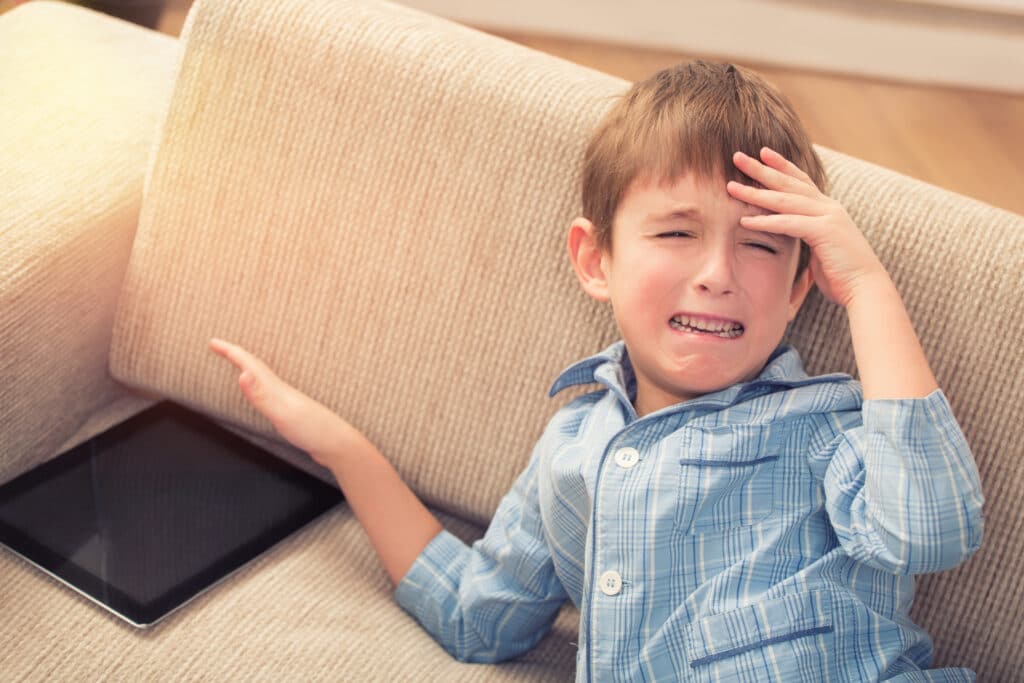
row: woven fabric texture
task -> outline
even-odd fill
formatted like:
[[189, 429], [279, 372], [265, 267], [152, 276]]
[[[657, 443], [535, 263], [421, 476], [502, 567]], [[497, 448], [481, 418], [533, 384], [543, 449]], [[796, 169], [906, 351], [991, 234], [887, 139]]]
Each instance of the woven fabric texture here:
[[88, 416], [123, 392], [108, 375], [107, 364], [114, 313], [140, 211], [143, 173], [171, 90], [177, 43], [174, 39], [64, 3], [32, 2], [5, 14], [0, 25], [0, 264], [0, 483], [46, 459]]
[[[586, 300], [575, 284], [565, 256], [564, 233], [577, 208], [576, 184], [585, 137], [625, 83], [397, 6], [339, 1], [199, 0], [186, 28], [187, 51], [147, 181], [148, 187], [111, 346], [111, 371], [119, 380], [189, 402], [212, 414], [270, 436], [270, 426], [245, 405], [231, 369], [205, 346], [212, 335], [238, 342], [263, 358], [286, 379], [351, 420], [380, 445], [410, 484], [430, 502], [482, 523], [525, 463], [532, 443], [557, 405], [544, 399], [546, 387], [562, 367], [615, 338], [610, 312]], [[913, 614], [936, 638], [938, 663], [972, 666], [988, 680], [1008, 679], [1024, 666], [1017, 644], [1024, 638], [1020, 496], [1024, 488], [1024, 456], [1015, 432], [1024, 421], [1024, 405], [1015, 395], [1024, 373], [1020, 348], [1024, 226], [1021, 218], [828, 150], [821, 150], [837, 196], [864, 230], [899, 285], [941, 382], [974, 450], [986, 489], [987, 540], [976, 558], [958, 570], [923, 579]], [[790, 334], [814, 372], [854, 369], [844, 313], [813, 297]]]

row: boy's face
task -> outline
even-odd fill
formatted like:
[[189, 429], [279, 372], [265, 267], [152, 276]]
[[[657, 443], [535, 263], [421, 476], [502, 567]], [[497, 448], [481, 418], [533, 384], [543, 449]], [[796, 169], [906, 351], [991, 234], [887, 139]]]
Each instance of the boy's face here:
[[738, 218], [764, 211], [729, 197], [724, 178], [707, 179], [688, 173], [672, 182], [634, 182], [625, 194], [615, 215], [611, 250], [598, 249], [593, 224], [578, 218], [570, 228], [569, 247], [576, 272], [586, 292], [600, 300], [610, 300], [637, 377], [636, 410], [640, 416], [757, 377], [802, 303], [812, 282], [809, 268], [794, 282], [799, 255], [798, 240], [742, 228]]

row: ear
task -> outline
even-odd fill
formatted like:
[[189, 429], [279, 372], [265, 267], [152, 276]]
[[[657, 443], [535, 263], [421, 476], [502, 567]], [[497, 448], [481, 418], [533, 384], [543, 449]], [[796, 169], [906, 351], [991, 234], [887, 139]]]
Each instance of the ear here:
[[586, 293], [598, 301], [609, 301], [608, 284], [604, 266], [604, 253], [598, 246], [596, 228], [588, 219], [580, 217], [574, 220], [569, 228], [567, 244], [570, 258], [579, 282]]
[[799, 277], [794, 281], [790, 296], [788, 321], [791, 322], [795, 317], [814, 283], [814, 278], [812, 270], [812, 264], [809, 263]]

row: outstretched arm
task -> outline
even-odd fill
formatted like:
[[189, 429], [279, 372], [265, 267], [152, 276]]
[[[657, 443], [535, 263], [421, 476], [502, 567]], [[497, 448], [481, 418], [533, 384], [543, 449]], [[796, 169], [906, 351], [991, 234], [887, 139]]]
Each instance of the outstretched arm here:
[[543, 539], [542, 518], [534, 491], [538, 467], [534, 459], [499, 505], [493, 525], [472, 549], [447, 531], [411, 491], [377, 448], [361, 433], [328, 408], [281, 380], [264, 362], [238, 346], [214, 338], [209, 347], [240, 368], [239, 385], [247, 400], [269, 419], [281, 436], [331, 470], [351, 507], [367, 534], [396, 589], [395, 600], [415, 617], [453, 656], [463, 660], [493, 662], [516, 656], [534, 646], [544, 636], [566, 597]]
[[823, 194], [800, 168], [769, 148], [762, 148], [760, 161], [737, 151], [733, 162], [740, 170], [763, 186], [758, 188], [732, 181], [727, 184], [728, 193], [735, 198], [774, 212], [770, 215], [748, 216], [741, 219], [743, 227], [797, 237], [807, 243], [812, 251], [811, 268], [816, 283], [828, 299], [845, 307], [848, 315], [851, 336], [865, 399], [922, 398], [933, 392], [938, 386], [900, 296], [888, 273], [840, 203]]
[[281, 436], [332, 472], [348, 503], [367, 534], [393, 584], [397, 585], [429, 542], [442, 531], [442, 526], [402, 480], [393, 467], [373, 444], [355, 428], [325, 406], [286, 383], [258, 358], [239, 346], [214, 338], [209, 347], [233, 363], [240, 371], [239, 385], [246, 399], [260, 412], [267, 417]]

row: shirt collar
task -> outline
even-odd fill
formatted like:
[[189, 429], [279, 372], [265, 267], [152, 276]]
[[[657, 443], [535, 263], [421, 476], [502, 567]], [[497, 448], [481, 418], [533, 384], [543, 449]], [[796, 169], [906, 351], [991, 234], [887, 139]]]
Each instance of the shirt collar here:
[[[776, 348], [757, 377], [747, 382], [739, 383], [663, 410], [675, 410], [682, 406], [692, 407], [697, 405], [725, 407], [755, 395], [760, 395], [778, 390], [829, 382], [843, 382], [853, 380], [849, 375], [841, 373], [813, 376], [807, 376], [798, 351], [790, 345], [784, 344]], [[633, 412], [632, 399], [635, 395], [636, 385], [635, 375], [624, 342], [618, 341], [599, 353], [579, 361], [570, 366], [559, 375], [548, 393], [552, 397], [568, 387], [596, 383], [603, 385], [613, 392], [629, 411]]]

